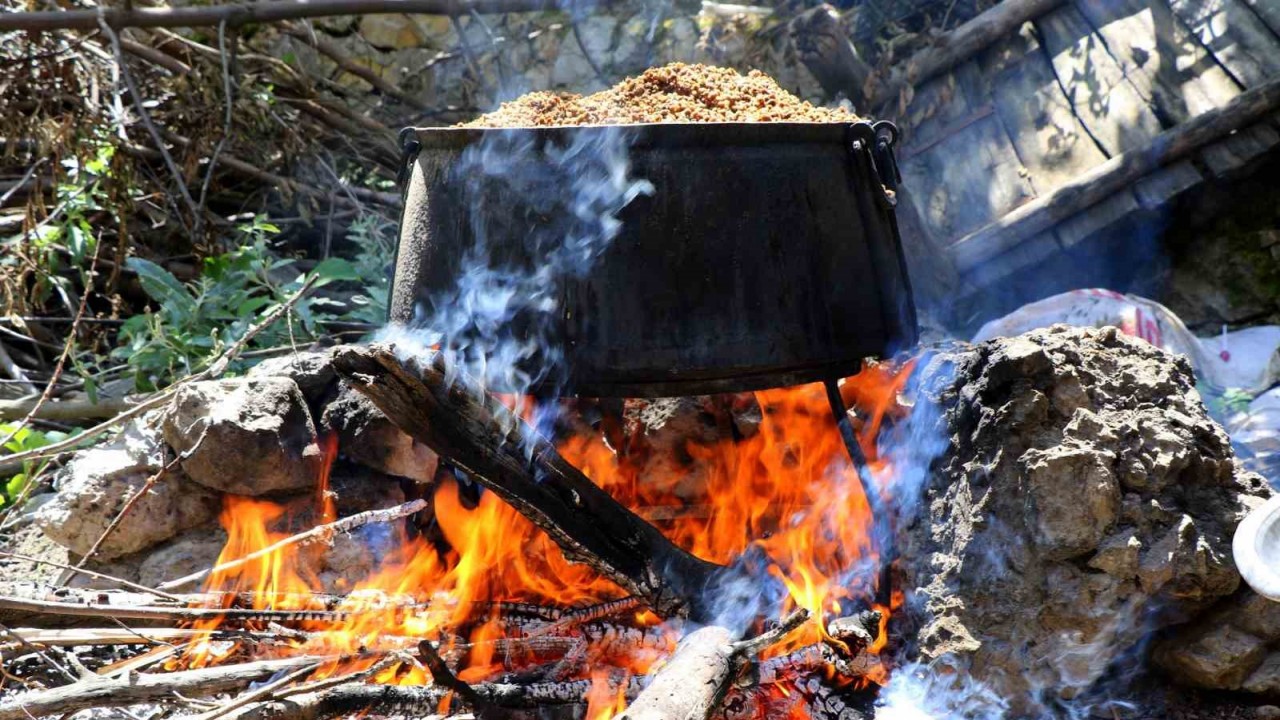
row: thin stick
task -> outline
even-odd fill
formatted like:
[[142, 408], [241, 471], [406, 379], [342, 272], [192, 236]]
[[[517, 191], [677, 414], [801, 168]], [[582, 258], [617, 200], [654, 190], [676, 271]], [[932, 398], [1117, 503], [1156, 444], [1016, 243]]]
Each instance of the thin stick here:
[[308, 666], [305, 666], [285, 675], [277, 680], [240, 695], [231, 701], [209, 712], [194, 716], [191, 720], [216, 720], [246, 705], [264, 698], [273, 697], [277, 691], [312, 674], [322, 665], [321, 661]]
[[[222, 134], [210, 158], [201, 189], [197, 207], [199, 214], [196, 221], [198, 229], [203, 226], [203, 214], [210, 185], [216, 170], [217, 163], [225, 145], [232, 132], [234, 97], [230, 66], [231, 60], [226, 47], [226, 18], [218, 24], [218, 37], [223, 84], [225, 109], [223, 123]], [[239, 47], [238, 34], [232, 50]], [[196, 232], [198, 238], [200, 233]]]
[[141, 122], [161, 155], [165, 165], [173, 176], [183, 199], [192, 215], [193, 221], [198, 224], [199, 209], [191, 195], [181, 172], [169, 152], [159, 131], [154, 123], [125, 61], [118, 35], [105, 20], [104, 10], [100, 5], [97, 10], [98, 16], [98, 24], [110, 41], [121, 77], [129, 91], [133, 104]]
[[[41, 409], [51, 396], [64, 370], [68, 358], [75, 344], [80, 324], [86, 312], [88, 296], [91, 292], [101, 247], [100, 239], [96, 243], [79, 304], [60, 356], [53, 373], [35, 404], [26, 415], [0, 442], [0, 447], [4, 446], [24, 428]], [[37, 484], [33, 476], [24, 485], [20, 494], [5, 512], [6, 517], [17, 508], [23, 507], [28, 497]], [[4, 468], [5, 463], [0, 460], [0, 471]]]
[[33, 164], [28, 169], [19, 181], [7, 190], [4, 194], [0, 195], [0, 206], [2, 206], [33, 177], [39, 168], [46, 162], [48, 158], [40, 158]]
[[27, 376], [25, 372], [13, 359], [5, 349], [3, 343], [0, 343], [0, 367], [14, 379], [26, 393], [32, 393], [36, 392], [36, 387]]
[[165, 621], [188, 621], [220, 618], [240, 620], [255, 620], [285, 622], [320, 620], [338, 621], [350, 617], [356, 613], [342, 611], [306, 610], [262, 610], [242, 609], [129, 606], [48, 601], [6, 596], [0, 596], [0, 609], [11, 610], [41, 615], [55, 615], [59, 616], [134, 619]]
[[21, 419], [22, 424], [35, 420], [73, 422], [114, 416], [151, 396], [143, 394], [119, 398], [99, 398], [97, 403], [86, 399], [65, 400], [49, 403], [41, 402], [42, 397], [31, 400], [0, 400], [0, 420], [12, 420]]
[[810, 617], [809, 611], [802, 608], [792, 613], [782, 620], [779, 624], [756, 637], [734, 643], [733, 647], [735, 653], [741, 656], [753, 657], [767, 648], [780, 641], [808, 621]]
[[114, 576], [45, 559], [37, 558], [18, 553], [6, 551], [0, 551], [0, 557], [8, 557], [27, 562], [42, 564], [87, 576], [116, 583], [124, 587], [176, 602], [183, 602], [183, 599], [177, 596]]
[[360, 513], [329, 523], [313, 527], [309, 530], [283, 539], [271, 545], [237, 559], [159, 585], [160, 590], [170, 590], [195, 583], [215, 573], [221, 573], [236, 569], [288, 547], [296, 545], [303, 545], [319, 541], [327, 541], [332, 534], [340, 532], [347, 532], [367, 524], [391, 522], [414, 514], [426, 508], [429, 503], [424, 499], [418, 499], [394, 507], [367, 511]]
[[485, 702], [471, 686], [452, 673], [433, 645], [429, 640], [423, 640], [418, 647], [420, 656], [430, 672], [434, 683], [454, 691], [469, 705], [478, 710], [483, 710]]
[[126, 516], [145, 495], [163, 478], [182, 461], [189, 459], [201, 446], [207, 435], [208, 427], [204, 430], [191, 448], [177, 454], [159, 470], [148, 478], [143, 484], [126, 502], [76, 565], [77, 570], [81, 568], [94, 557], [104, 543], [119, 526]]
[[383, 94], [396, 99], [418, 110], [424, 111], [431, 109], [426, 104], [383, 78], [371, 69], [352, 60], [333, 42], [325, 37], [316, 35], [294, 25], [287, 25], [283, 28], [286, 33], [307, 43], [334, 62], [337, 67], [347, 73], [363, 80]]
[[174, 628], [149, 628], [144, 636], [131, 629], [99, 628], [46, 629], [42, 628], [13, 628], [9, 631], [15, 642], [9, 645], [0, 643], [0, 651], [25, 643], [37, 646], [60, 646], [67, 647], [82, 646], [137, 645], [147, 642], [170, 647], [169, 642], [193, 639], [222, 638], [249, 638], [267, 640], [272, 639], [273, 633], [232, 630], [210, 630]]
[[204, 370], [177, 382], [164, 391], [153, 396], [148, 400], [112, 418], [69, 438], [40, 448], [0, 457], [0, 473], [19, 467], [26, 461], [55, 456], [71, 451], [93, 438], [118, 425], [142, 414], [171, 400], [183, 385], [219, 377], [250, 341], [266, 328], [272, 324], [299, 300], [306, 295], [319, 279], [318, 275], [311, 275], [293, 296], [267, 314], [259, 323], [249, 328], [245, 334]]

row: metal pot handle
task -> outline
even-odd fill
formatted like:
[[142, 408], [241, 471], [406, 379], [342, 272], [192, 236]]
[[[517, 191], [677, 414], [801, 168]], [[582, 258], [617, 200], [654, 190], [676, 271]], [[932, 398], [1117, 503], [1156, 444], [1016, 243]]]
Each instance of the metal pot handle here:
[[890, 121], [879, 121], [873, 124], [861, 122], [850, 125], [850, 150], [856, 156], [865, 150], [869, 156], [871, 170], [877, 182], [885, 191], [881, 199], [889, 209], [896, 206], [896, 194], [901, 178], [893, 149], [900, 136], [899, 129]]

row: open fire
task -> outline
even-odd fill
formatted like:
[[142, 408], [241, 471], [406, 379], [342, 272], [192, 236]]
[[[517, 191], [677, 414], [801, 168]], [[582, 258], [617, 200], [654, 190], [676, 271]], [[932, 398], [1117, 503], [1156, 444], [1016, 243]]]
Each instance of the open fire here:
[[[429, 663], [419, 661], [419, 644], [425, 639], [460, 681], [473, 684], [499, 681], [557, 683], [581, 693], [588, 719], [606, 720], [623, 710], [635, 686], [669, 657], [690, 624], [658, 615], [586, 565], [569, 562], [554, 541], [492, 491], [479, 494], [445, 471], [445, 479], [427, 490], [430, 507], [413, 522], [375, 526], [361, 537], [381, 560], [379, 570], [336, 599], [322, 600], [322, 582], [307, 572], [306, 546], [290, 545], [208, 578], [205, 589], [225, 607], [238, 604], [258, 610], [323, 611], [267, 644], [225, 639], [219, 618], [195, 625], [207, 633], [194, 639], [171, 667], [200, 667], [236, 660], [302, 656], [317, 658], [311, 679], [365, 672], [377, 684], [432, 685]], [[877, 604], [879, 574], [871, 513], [819, 384], [756, 393], [763, 417], [757, 432], [748, 437], [705, 444], [690, 440], [681, 450], [707, 471], [695, 488], [683, 476], [646, 477], [636, 459], [611, 447], [601, 432], [583, 430], [558, 442], [559, 452], [626, 507], [657, 525], [667, 538], [706, 561], [744, 567], [764, 598], [751, 607], [717, 607], [718, 613], [759, 614], [734, 620], [756, 628], [803, 608], [812, 619], [760, 654], [758, 683], [724, 706], [742, 717], [810, 717], [796, 683], [815, 677], [834, 688], [885, 682], [888, 670], [878, 656], [885, 647], [891, 608]], [[905, 413], [897, 398], [912, 368], [870, 363], [862, 373], [844, 382], [841, 396], [859, 417], [859, 440], [878, 477], [893, 470], [875, 451], [880, 428]], [[259, 499], [227, 495], [221, 521], [229, 537], [218, 564], [256, 553], [299, 530], [285, 506]], [[829, 631], [828, 622], [874, 608], [866, 646], [852, 647]], [[328, 467], [341, 449], [330, 439], [312, 515], [323, 523], [336, 516], [326, 488]], [[783, 592], [768, 597], [771, 577]], [[445, 712], [452, 698], [445, 693], [439, 707]]]

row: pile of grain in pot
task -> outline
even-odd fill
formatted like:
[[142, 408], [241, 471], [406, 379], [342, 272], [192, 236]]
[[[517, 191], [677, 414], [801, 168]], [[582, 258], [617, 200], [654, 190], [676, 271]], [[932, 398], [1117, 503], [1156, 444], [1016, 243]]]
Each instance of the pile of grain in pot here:
[[851, 123], [860, 119], [844, 108], [821, 108], [804, 101], [783, 89], [769, 76], [754, 70], [744, 75], [732, 69], [696, 64], [672, 63], [627, 79], [610, 88], [588, 96], [544, 91], [529, 93], [463, 125], [467, 127], [539, 127], [652, 123], [771, 122]]

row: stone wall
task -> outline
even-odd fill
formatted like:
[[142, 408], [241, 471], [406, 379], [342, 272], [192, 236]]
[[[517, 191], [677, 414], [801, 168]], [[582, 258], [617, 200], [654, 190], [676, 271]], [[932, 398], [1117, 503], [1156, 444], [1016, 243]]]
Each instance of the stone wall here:
[[[744, 70], [759, 69], [775, 77], [784, 87], [810, 101], [823, 102], [821, 88], [798, 61], [785, 23], [766, 12], [707, 9], [698, 4], [627, 0], [574, 16], [563, 11], [463, 17], [455, 24], [447, 17], [428, 15], [377, 15], [323, 19], [313, 23], [314, 32], [337, 45], [347, 55], [423, 102], [430, 110], [419, 114], [396, 104], [382, 106], [389, 116], [423, 125], [452, 123], [493, 108], [497, 102], [534, 90], [592, 92], [650, 67], [677, 61], [711, 63]], [[335, 73], [336, 64], [301, 39], [281, 34], [277, 42], [279, 56], [331, 77], [335, 82], [359, 93], [373, 93], [371, 85], [346, 73]]]

